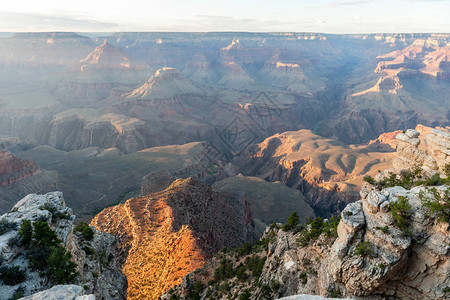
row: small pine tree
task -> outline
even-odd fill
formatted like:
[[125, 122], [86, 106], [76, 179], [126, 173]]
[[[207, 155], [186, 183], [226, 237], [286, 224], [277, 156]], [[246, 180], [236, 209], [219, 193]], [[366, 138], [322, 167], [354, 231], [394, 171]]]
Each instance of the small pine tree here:
[[284, 231], [288, 231], [291, 230], [300, 223], [300, 219], [297, 213], [295, 212], [293, 212], [288, 218], [287, 222], [282, 226], [282, 230]]

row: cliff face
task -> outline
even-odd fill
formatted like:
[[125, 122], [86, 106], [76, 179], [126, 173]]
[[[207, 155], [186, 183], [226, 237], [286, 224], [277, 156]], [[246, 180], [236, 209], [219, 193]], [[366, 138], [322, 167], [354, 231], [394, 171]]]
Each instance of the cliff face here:
[[[190, 295], [197, 293], [202, 296], [212, 295], [216, 299], [236, 299], [244, 294], [250, 299], [269, 299], [298, 294], [317, 294], [323, 296], [347, 296], [362, 299], [384, 299], [392, 297], [396, 299], [445, 299], [449, 297], [450, 277], [449, 269], [450, 235], [448, 198], [450, 193], [447, 178], [434, 183], [423, 183], [408, 189], [401, 186], [395, 186], [378, 189], [379, 185], [365, 184], [360, 192], [360, 200], [347, 205], [341, 214], [339, 223], [317, 219], [305, 226], [299, 226], [285, 232], [280, 225], [268, 227], [263, 237], [244, 257], [239, 249], [230, 253], [224, 253], [207, 263], [204, 269], [194, 272], [184, 279], [183, 283], [165, 294], [163, 300], [175, 295]], [[435, 161], [438, 166], [449, 158], [443, 149], [448, 149], [446, 135], [442, 131], [434, 130], [426, 137], [428, 149], [440, 149], [433, 152], [425, 152], [425, 156], [440, 157]], [[404, 140], [417, 138], [417, 133], [411, 130], [398, 135], [399, 142], [398, 157], [408, 155], [410, 151], [400, 146]], [[234, 271], [224, 277], [218, 276], [223, 265]], [[382, 173], [378, 177], [378, 182], [389, 177]], [[440, 209], [432, 210], [429, 200], [436, 207], [441, 205]], [[208, 283], [208, 289], [202, 288], [211, 278], [213, 284]], [[226, 284], [230, 288], [224, 292], [221, 287]], [[255, 264], [261, 268], [255, 275]], [[407, 169], [400, 169], [403, 177]]]
[[364, 145], [350, 145], [335, 139], [321, 137], [308, 130], [300, 130], [277, 134], [268, 138], [261, 143], [251, 146], [238, 158], [233, 162], [247, 175], [256, 176], [272, 182], [277, 181], [283, 182], [288, 186], [300, 190], [305, 197], [306, 201], [315, 211], [317, 215], [328, 216], [335, 212], [339, 212], [344, 208], [346, 203], [357, 199], [359, 190], [363, 183], [363, 177], [367, 175], [375, 176], [378, 170], [389, 167], [395, 154], [389, 146], [380, 144]]
[[177, 180], [165, 190], [139, 198], [132, 198], [124, 204], [105, 209], [93, 219], [91, 224], [100, 230], [116, 235], [119, 239], [123, 254], [127, 256], [123, 271], [129, 280], [128, 299], [156, 299], [170, 287], [181, 282], [182, 277], [203, 265], [205, 261], [224, 247], [232, 247], [237, 246], [247, 241], [255, 241], [254, 226], [251, 215], [249, 219], [248, 205], [241, 198], [222, 193], [216, 193], [208, 185], [193, 179], [189, 178]]
[[0, 186], [6, 186], [21, 180], [39, 173], [40, 169], [38, 165], [34, 162], [29, 160], [23, 160], [15, 156], [8, 151], [0, 151]]
[[[25, 268], [25, 282], [6, 286], [4, 280], [0, 285], [1, 297], [10, 298], [21, 285], [25, 296], [50, 288], [54, 283], [42, 274], [47, 274], [31, 267], [28, 254], [31, 250], [18, 242], [19, 237], [18, 230], [24, 220], [28, 220], [32, 222], [45, 220], [50, 227], [56, 234], [63, 247], [71, 253], [71, 260], [76, 263], [76, 269], [79, 274], [73, 282], [86, 287], [83, 293], [93, 294], [99, 298], [114, 299], [125, 299], [125, 294], [127, 283], [125, 276], [120, 271], [121, 261], [117, 259], [117, 240], [111, 235], [95, 230], [91, 240], [87, 240], [74, 231], [74, 216], [71, 209], [66, 206], [61, 192], [54, 192], [43, 195], [30, 194], [18, 202], [9, 213], [4, 214], [0, 218], [2, 225], [2, 235], [0, 235], [0, 249], [7, 266]], [[4, 230], [5, 224], [9, 224], [8, 229]]]
[[49, 145], [58, 149], [68, 151], [90, 147], [99, 147], [106, 148], [116, 147], [125, 153], [133, 152], [147, 148], [147, 141], [150, 134], [146, 124], [141, 120], [134, 118], [112, 113], [103, 115], [90, 109], [72, 109], [55, 115], [52, 120], [43, 131], [39, 142], [43, 144]]

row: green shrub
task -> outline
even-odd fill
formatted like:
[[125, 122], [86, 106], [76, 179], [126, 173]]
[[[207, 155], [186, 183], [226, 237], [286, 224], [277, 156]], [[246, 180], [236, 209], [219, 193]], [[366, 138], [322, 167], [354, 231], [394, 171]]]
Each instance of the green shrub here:
[[443, 291], [443, 292], [445, 296], [450, 295], [450, 287], [448, 286], [444, 288]]
[[234, 270], [232, 262], [229, 261], [225, 259], [222, 259], [218, 268], [215, 270], [214, 275], [214, 280], [217, 282], [230, 278], [233, 278], [235, 275], [235, 270]]
[[255, 255], [254, 256], [248, 257], [246, 258], [245, 263], [246, 267], [251, 271], [253, 278], [259, 278], [261, 274], [265, 263], [266, 257], [259, 257]]
[[30, 220], [24, 219], [22, 222], [22, 223], [19, 230], [19, 235], [21, 236], [22, 240], [22, 245], [27, 246], [29, 246], [32, 240], [32, 225]]
[[46, 271], [47, 275], [51, 281], [57, 284], [62, 284], [73, 283], [78, 275], [76, 271], [77, 265], [71, 261], [71, 255], [64, 247], [58, 246], [60, 247], [52, 247], [50, 255], [47, 260], [48, 267]]
[[307, 273], [306, 272], [302, 272], [299, 276], [299, 278], [302, 283], [302, 284], [306, 284], [308, 279], [307, 277]]
[[195, 281], [190, 287], [188, 291], [188, 298], [194, 300], [199, 300], [200, 298], [200, 296], [204, 289], [204, 286], [201, 281]]
[[450, 163], [449, 163], [445, 165], [444, 168], [444, 174], [448, 177], [450, 177]]
[[56, 234], [49, 226], [47, 222], [36, 221], [38, 222], [33, 222], [33, 226], [34, 232], [32, 241], [34, 245], [45, 247], [49, 247], [57, 245], [61, 242], [58, 238]]
[[81, 222], [75, 227], [74, 231], [77, 233], [80, 233], [84, 240], [90, 241], [92, 240], [94, 236], [94, 232], [90, 226], [86, 223], [85, 222]]
[[1, 267], [0, 268], [0, 279], [7, 285], [13, 286], [23, 282], [26, 280], [26, 270], [17, 266], [3, 266]]
[[317, 275], [317, 271], [312, 267], [311, 266], [307, 268], [306, 271], [307, 273], [313, 275]]
[[[82, 247], [82, 249], [86, 254], [86, 255], [90, 256], [88, 255], [94, 255], [95, 253], [95, 249], [92, 248], [87, 246], [83, 246], [85, 247]], [[102, 266], [105, 264], [105, 258], [101, 259], [100, 258], [100, 262]]]
[[364, 176], [363, 180], [368, 183], [372, 185], [376, 184], [375, 183], [375, 182], [374, 178], [368, 175]]
[[240, 257], [246, 255], [250, 254], [252, 252], [253, 248], [252, 244], [248, 243], [250, 242], [246, 242], [240, 247], [239, 247], [236, 249], [237, 253]]
[[249, 300], [251, 296], [250, 290], [248, 289], [244, 289], [246, 290], [243, 290], [241, 294], [239, 296], [239, 300]]
[[14, 222], [7, 221], [6, 219], [2, 219], [1, 221], [0, 219], [0, 235], [2, 235], [10, 231], [17, 229], [17, 224]]
[[397, 186], [401, 186], [407, 189], [411, 189], [412, 187], [421, 185], [428, 186], [435, 186], [450, 183], [450, 175], [446, 174], [450, 172], [450, 164], [445, 166], [444, 171], [445, 172], [447, 177], [446, 179], [442, 179], [439, 174], [435, 174], [430, 177], [423, 177], [422, 170], [418, 168], [412, 171], [404, 170], [398, 174], [391, 172], [390, 171], [386, 177], [380, 181], [375, 181], [372, 177], [368, 176], [364, 177], [364, 181], [368, 182], [373, 185], [380, 189]]
[[377, 230], [381, 230], [384, 234], [389, 234], [390, 230], [389, 230], [388, 226], [384, 226], [382, 227], [376, 227]]
[[339, 223], [340, 219], [333, 216], [327, 221], [320, 217], [316, 217], [315, 219], [310, 218], [306, 221], [308, 226], [303, 229], [300, 236], [297, 240], [300, 246], [306, 246], [310, 242], [318, 239], [324, 233], [326, 237], [330, 239], [337, 238], [337, 227]]
[[45, 203], [45, 204], [39, 207], [39, 209], [48, 211], [52, 214], [53, 220], [60, 219], [66, 219], [70, 218], [70, 215], [67, 213], [60, 212], [57, 208], [53, 206], [48, 202]]
[[47, 222], [37, 221], [32, 223], [32, 227], [29, 222], [23, 222], [19, 233], [23, 237], [21, 239], [30, 240], [29, 236], [31, 236], [31, 242], [29, 242], [29, 248], [26, 254], [31, 269], [42, 271], [42, 274], [46, 275], [50, 281], [56, 284], [64, 284], [74, 282], [78, 274], [76, 271], [76, 264], [71, 261], [71, 255], [65, 248], [60, 245], [61, 242], [54, 231], [49, 226]]
[[261, 287], [261, 293], [264, 299], [269, 299], [273, 298], [272, 295], [272, 290], [270, 286], [266, 284], [263, 284]]
[[449, 223], [450, 221], [450, 190], [447, 185], [444, 191], [442, 196], [436, 188], [427, 189], [426, 193], [422, 191], [419, 193], [419, 197], [421, 200], [424, 207], [440, 222]]
[[393, 202], [390, 203], [390, 207], [394, 221], [394, 225], [404, 232], [406, 233], [407, 230], [409, 226], [410, 212], [411, 206], [409, 203], [408, 198], [407, 198], [403, 196], [399, 196], [397, 201]]
[[226, 282], [225, 282], [220, 285], [218, 290], [223, 293], [228, 291], [230, 288], [229, 284]]
[[237, 279], [241, 281], [245, 281], [248, 277], [248, 275], [246, 271], [247, 269], [245, 265], [240, 264], [236, 269], [236, 275]]
[[297, 213], [295, 212], [293, 212], [288, 218], [287, 222], [282, 226], [282, 230], [284, 231], [288, 231], [291, 230], [299, 224], [300, 224], [300, 219]]
[[366, 242], [366, 241], [358, 244], [356, 248], [354, 253], [359, 256], [361, 256], [363, 257], [367, 255], [371, 255], [373, 253], [372, 248], [372, 246], [370, 242]]

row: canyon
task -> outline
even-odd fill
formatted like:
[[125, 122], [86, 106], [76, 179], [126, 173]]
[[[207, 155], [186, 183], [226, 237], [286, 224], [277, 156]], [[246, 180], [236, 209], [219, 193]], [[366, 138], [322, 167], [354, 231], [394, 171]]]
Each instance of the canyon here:
[[[35, 269], [27, 271], [26, 296], [70, 293], [77, 297], [124, 299], [191, 297], [193, 293], [216, 299], [244, 295], [256, 299], [315, 293], [323, 296], [424, 298], [443, 298], [449, 285], [445, 269], [448, 264], [448, 226], [429, 218], [420, 198], [427, 190], [422, 187], [379, 187], [394, 175], [421, 169], [424, 177], [444, 179], [449, 162], [450, 90], [449, 34], [390, 34], [252, 33], [241, 32], [199, 33], [132, 32], [118, 33], [14, 33], [0, 35], [0, 168], [0, 213], [5, 213], [0, 219], [16, 225], [0, 238], [7, 263], [12, 266], [29, 266], [20, 246], [9, 247], [9, 240], [20, 239], [18, 229], [24, 220], [39, 221], [45, 220], [71, 255], [80, 275], [73, 285], [55, 286], [41, 281]], [[405, 198], [411, 203], [411, 235], [405, 238], [393, 224], [392, 205]], [[240, 270], [241, 279], [230, 278], [209, 284], [218, 268]], [[93, 241], [85, 242], [74, 230], [80, 222], [87, 222], [94, 233]], [[298, 242], [315, 225], [327, 231], [310, 243]], [[295, 230], [283, 226], [295, 211], [298, 221]], [[20, 288], [0, 284], [0, 289], [10, 297]], [[351, 254], [358, 250], [371, 252], [364, 257]], [[446, 184], [435, 187], [444, 198]], [[253, 289], [247, 278], [258, 279]], [[390, 235], [377, 228], [389, 228]], [[105, 254], [112, 264], [105, 266]], [[434, 291], [428, 282], [438, 283]]]

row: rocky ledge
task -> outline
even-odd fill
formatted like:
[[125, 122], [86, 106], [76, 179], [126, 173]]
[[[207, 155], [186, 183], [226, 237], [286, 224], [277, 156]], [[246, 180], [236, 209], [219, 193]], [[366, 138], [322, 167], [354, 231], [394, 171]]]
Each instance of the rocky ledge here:
[[[63, 196], [61, 192], [52, 192], [44, 195], [30, 194], [21, 200], [7, 213], [0, 217], [0, 248], [2, 259], [0, 270], [0, 293], [3, 299], [26, 296], [48, 289], [57, 284], [74, 283], [78, 284], [77, 291], [72, 298], [65, 299], [117, 299], [125, 299], [127, 284], [126, 278], [120, 271], [121, 263], [117, 258], [117, 240], [111, 235], [98, 231], [84, 223], [75, 226], [75, 218], [70, 208], [66, 207]], [[27, 299], [61, 299], [47, 296], [57, 290], [61, 293], [69, 295], [67, 291], [61, 292], [61, 288], [55, 288]], [[91, 298], [75, 298], [83, 294], [92, 294]], [[75, 286], [64, 287], [73, 290]]]

